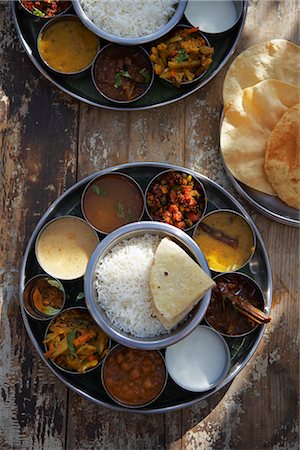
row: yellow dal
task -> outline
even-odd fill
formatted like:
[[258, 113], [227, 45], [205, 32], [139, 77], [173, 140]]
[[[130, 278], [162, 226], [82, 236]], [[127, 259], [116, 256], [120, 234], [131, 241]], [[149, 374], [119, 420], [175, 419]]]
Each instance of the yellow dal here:
[[86, 68], [91, 64], [98, 50], [98, 38], [81, 23], [77, 18], [71, 19], [61, 20], [45, 29], [40, 38], [38, 44], [40, 53], [42, 57], [49, 66], [54, 69], [61, 72], [68, 73], [77, 72]]
[[252, 232], [250, 227], [243, 218], [235, 214], [228, 212], [217, 212], [210, 215], [202, 220], [207, 225], [221, 231], [227, 236], [238, 241], [238, 246], [235, 248], [211, 236], [205, 232], [198, 226], [196, 230], [194, 238], [204, 254], [207, 260], [210, 269], [219, 272], [233, 271], [243, 266], [254, 252], [254, 241]]

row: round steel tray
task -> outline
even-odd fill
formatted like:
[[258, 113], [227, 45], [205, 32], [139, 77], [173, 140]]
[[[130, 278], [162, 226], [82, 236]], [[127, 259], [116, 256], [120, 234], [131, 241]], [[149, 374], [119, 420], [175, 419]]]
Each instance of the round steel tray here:
[[[224, 168], [231, 182], [240, 195], [259, 211], [269, 218], [277, 222], [296, 227], [300, 227], [300, 211], [286, 204], [277, 197], [272, 196], [254, 189], [237, 180], [232, 174], [225, 162], [219, 143], [220, 154]], [[223, 120], [224, 118], [224, 108], [221, 113], [219, 132], [219, 139]]]
[[[250, 262], [242, 271], [255, 279], [264, 294], [267, 312], [270, 312], [272, 300], [272, 281], [271, 270], [268, 255], [262, 239], [254, 223], [243, 207], [223, 188], [211, 180], [197, 173], [178, 166], [150, 162], [148, 163], [130, 163], [105, 169], [82, 180], [70, 188], [54, 202], [39, 221], [28, 243], [24, 256], [21, 269], [19, 293], [22, 316], [29, 335], [39, 355], [52, 372], [67, 386], [86, 398], [100, 405], [114, 410], [144, 413], [157, 413], [175, 410], [191, 405], [210, 396], [219, 390], [232, 380], [242, 369], [253, 355], [264, 333], [265, 326], [260, 326], [249, 335], [243, 338], [226, 338], [231, 354], [231, 363], [229, 371], [225, 379], [212, 390], [201, 393], [188, 392], [177, 385], [169, 378], [165, 391], [153, 404], [140, 409], [125, 408], [118, 405], [109, 398], [101, 384], [100, 375], [100, 368], [90, 373], [82, 375], [78, 374], [74, 375], [65, 373], [59, 369], [43, 356], [44, 348], [42, 342], [47, 324], [33, 319], [25, 313], [23, 301], [23, 292], [26, 281], [35, 275], [42, 272], [35, 257], [34, 247], [36, 238], [43, 225], [53, 218], [61, 215], [70, 214], [82, 217], [80, 206], [80, 197], [86, 185], [94, 176], [115, 171], [123, 172], [136, 179], [144, 191], [152, 178], [163, 170], [170, 169], [184, 170], [198, 177], [205, 187], [208, 198], [208, 212], [215, 209], [224, 208], [235, 210], [243, 214], [252, 225], [257, 237], [257, 247], [253, 257]], [[65, 308], [73, 306], [85, 306], [84, 300], [75, 300], [79, 292], [83, 292], [83, 279], [73, 282], [63, 282], [67, 295]]]
[[[215, 49], [214, 60], [208, 70], [199, 81], [189, 86], [178, 88], [155, 77], [155, 80], [149, 92], [141, 99], [127, 105], [123, 105], [112, 102], [103, 97], [96, 89], [92, 82], [91, 74], [87, 73], [80, 78], [55, 74], [43, 64], [38, 54], [36, 42], [37, 36], [44, 22], [38, 19], [34, 18], [20, 7], [16, 1], [11, 1], [12, 13], [15, 25], [22, 44], [28, 56], [39, 71], [50, 81], [56, 86], [73, 97], [88, 104], [107, 109], [128, 111], [149, 109], [169, 104], [177, 101], [190, 95], [195, 92], [211, 80], [221, 69], [226, 63], [235, 50], [243, 29], [245, 23], [247, 12], [248, 0], [241, 0], [243, 4], [242, 14], [237, 24], [228, 33], [223, 33], [219, 36], [207, 36], [211, 44]], [[148, 51], [151, 49], [151, 42], [143, 47]], [[108, 41], [101, 39], [100, 44], [102, 48]], [[72, 8], [67, 12], [76, 14]], [[184, 18], [179, 23], [188, 23]]]

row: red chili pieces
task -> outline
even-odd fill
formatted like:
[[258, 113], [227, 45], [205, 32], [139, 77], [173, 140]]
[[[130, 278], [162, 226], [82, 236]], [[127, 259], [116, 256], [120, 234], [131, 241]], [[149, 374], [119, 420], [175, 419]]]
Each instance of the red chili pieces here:
[[201, 184], [190, 175], [182, 172], [171, 171], [163, 174], [155, 180], [155, 183], [150, 186], [147, 195], [147, 207], [152, 219], [176, 226], [177, 228], [184, 229], [189, 228], [199, 221], [205, 209], [205, 195]]
[[70, 6], [71, 2], [62, 0], [51, 0], [35, 1], [21, 0], [21, 2], [26, 9], [35, 15], [39, 17], [49, 18], [54, 16], [59, 13], [63, 12], [65, 10]]

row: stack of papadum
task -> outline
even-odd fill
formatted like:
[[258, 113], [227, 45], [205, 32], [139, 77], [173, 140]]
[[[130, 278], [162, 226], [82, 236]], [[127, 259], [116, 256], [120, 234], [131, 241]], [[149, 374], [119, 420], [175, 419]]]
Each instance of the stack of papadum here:
[[300, 209], [300, 154], [299, 136], [300, 100], [300, 47], [284, 39], [275, 39], [251, 47], [239, 55], [231, 65], [226, 76], [223, 87], [224, 115], [220, 137], [220, 145], [224, 160], [229, 170], [235, 178], [250, 187], [270, 195], [277, 196], [289, 206]]

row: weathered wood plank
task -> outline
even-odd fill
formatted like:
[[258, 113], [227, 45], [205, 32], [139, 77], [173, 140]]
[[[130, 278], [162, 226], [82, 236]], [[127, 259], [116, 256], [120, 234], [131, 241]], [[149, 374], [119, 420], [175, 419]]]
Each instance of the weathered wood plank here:
[[[269, 253], [273, 273], [274, 295], [272, 314], [273, 319], [254, 357], [232, 383], [222, 400], [213, 410], [202, 414], [201, 403], [183, 413], [183, 449], [224, 449], [241, 450], [287, 448], [291, 449], [298, 448], [298, 440], [297, 425], [299, 417], [297, 408], [299, 381], [297, 336], [299, 325], [298, 307], [295, 298], [299, 296], [299, 283], [296, 273], [299, 266], [299, 235], [298, 230], [276, 223], [264, 217], [242, 200], [232, 187], [222, 168], [218, 151], [218, 119], [222, 104], [222, 83], [227, 70], [223, 70], [206, 88], [187, 100], [186, 129], [192, 132], [186, 135], [187, 164], [218, 182], [234, 194], [247, 209], [255, 221], [261, 233]], [[295, 41], [300, 37], [297, 31], [297, 4], [293, 1], [280, 2], [270, 1], [251, 1], [249, 7], [247, 20], [238, 52], [260, 41], [281, 37]], [[195, 424], [192, 420], [193, 416], [197, 418]], [[190, 111], [196, 112], [193, 117]], [[278, 247], [280, 241], [283, 245]]]
[[10, 19], [7, 4], [0, 3], [0, 41], [1, 45], [0, 60], [1, 87], [0, 92], [0, 178], [1, 232], [0, 255], [1, 264], [0, 275], [0, 307], [1, 315], [0, 338], [1, 345], [0, 372], [1, 395], [0, 400], [0, 449], [54, 449], [64, 448], [66, 417], [66, 389], [49, 371], [39, 359], [28, 337], [21, 319], [18, 296], [19, 270], [23, 252], [29, 237], [42, 213], [66, 186], [74, 182], [75, 177], [77, 114], [77, 103], [70, 101], [41, 77], [20, 48], [19, 42]]

